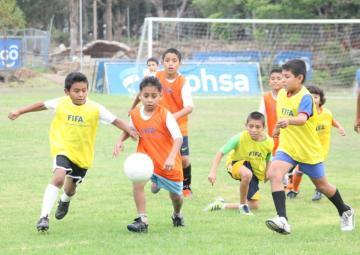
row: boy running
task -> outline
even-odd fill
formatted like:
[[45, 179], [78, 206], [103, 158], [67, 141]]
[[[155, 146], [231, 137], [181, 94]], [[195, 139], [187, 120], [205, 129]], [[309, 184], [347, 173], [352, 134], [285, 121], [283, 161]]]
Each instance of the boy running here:
[[341, 231], [350, 231], [354, 229], [354, 210], [343, 202], [340, 192], [332, 185], [327, 180], [323, 163], [323, 156], [321, 143], [316, 131], [317, 111], [312, 96], [303, 85], [306, 75], [306, 67], [304, 61], [300, 60], [291, 60], [282, 66], [282, 73], [285, 84], [285, 88], [280, 91], [278, 96], [277, 107], [278, 121], [276, 126], [275, 135], [280, 135], [280, 142], [278, 150], [269, 168], [267, 175], [270, 181], [273, 200], [278, 215], [274, 218], [266, 221], [267, 228], [282, 234], [290, 234], [291, 231], [286, 212], [285, 202], [286, 198], [282, 183], [284, 175], [293, 167], [298, 164], [302, 171], [309, 176], [318, 190], [328, 197], [337, 209], [340, 217]]
[[50, 133], [50, 137], [51, 153], [54, 159], [53, 176], [44, 193], [40, 218], [36, 226], [39, 231], [47, 231], [49, 228], [49, 218], [51, 210], [55, 203], [60, 189], [64, 186], [64, 192], [61, 197], [54, 217], [59, 220], [65, 217], [69, 209], [70, 200], [75, 194], [77, 187], [83, 180], [94, 159], [94, 147], [97, 128], [99, 120], [112, 124], [118, 128], [129, 134], [132, 138], [137, 139], [137, 133], [131, 130], [127, 123], [119, 119], [101, 105], [88, 99], [88, 81], [85, 75], [77, 72], [73, 72], [68, 75], [65, 80], [65, 92], [66, 96], [59, 98], [26, 106], [11, 112], [8, 117], [13, 120], [26, 113], [51, 109], [55, 111], [55, 116], [52, 122]]

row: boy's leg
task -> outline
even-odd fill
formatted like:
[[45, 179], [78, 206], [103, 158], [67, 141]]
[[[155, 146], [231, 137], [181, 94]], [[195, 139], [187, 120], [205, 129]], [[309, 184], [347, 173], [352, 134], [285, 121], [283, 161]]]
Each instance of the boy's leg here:
[[334, 205], [337, 209], [341, 220], [341, 229], [344, 231], [349, 231], [353, 230], [355, 226], [354, 211], [351, 207], [345, 204], [341, 196], [339, 191], [336, 188], [336, 187], [330, 184], [325, 176], [323, 176], [323, 177], [315, 179], [316, 178], [311, 178], [312, 181], [316, 187], [316, 189], [325, 195]]
[[299, 191], [299, 187], [302, 180], [303, 173], [299, 170], [299, 166], [296, 166], [293, 172], [292, 177], [292, 190], [291, 190], [287, 193], [287, 197], [291, 199], [296, 197], [298, 195]]
[[40, 218], [37, 224], [37, 229], [39, 230], [46, 231], [49, 227], [49, 216], [52, 209], [57, 199], [58, 193], [61, 188], [63, 185], [66, 174], [66, 170], [59, 168], [55, 168], [53, 176], [51, 182], [47, 186], [43, 196], [43, 199], [41, 211]]
[[285, 193], [282, 181], [286, 173], [296, 164], [287, 154], [283, 153], [278, 153], [279, 157], [275, 158], [271, 163], [270, 167], [267, 173], [267, 176], [270, 181], [273, 200], [278, 216], [272, 219], [267, 220], [266, 223], [267, 227], [272, 230], [282, 234], [290, 234], [290, 226], [287, 221], [286, 208], [286, 202], [285, 204], [286, 198]]
[[145, 192], [144, 187], [146, 183], [142, 182], [144, 183], [133, 183], [133, 194], [135, 203], [137, 210], [138, 216], [134, 221], [134, 222], [128, 225], [127, 226], [127, 227], [129, 231], [138, 232], [147, 232], [148, 226], [148, 224], [146, 212], [146, 203]]
[[190, 162], [189, 153], [188, 136], [184, 136], [183, 138], [183, 142], [180, 151], [182, 159], [183, 173], [184, 180], [183, 181], [183, 194], [185, 197], [189, 197], [192, 195], [191, 184], [191, 166]]
[[171, 192], [169, 192], [170, 199], [172, 200], [173, 207], [174, 211], [172, 216], [173, 224], [175, 227], [184, 226], [184, 219], [182, 213], [181, 215], [181, 210], [183, 202], [183, 198], [181, 195]]
[[59, 220], [63, 219], [66, 215], [69, 209], [70, 202], [72, 197], [75, 195], [76, 191], [77, 183], [78, 185], [77, 179], [73, 179], [72, 177], [68, 176], [66, 176], [64, 186], [64, 191], [60, 198], [58, 206], [55, 214], [55, 218]]

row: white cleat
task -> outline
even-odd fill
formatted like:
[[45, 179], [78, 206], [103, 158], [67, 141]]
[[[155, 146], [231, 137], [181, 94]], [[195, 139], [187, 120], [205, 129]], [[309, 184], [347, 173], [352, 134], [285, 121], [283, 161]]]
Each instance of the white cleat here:
[[266, 226], [270, 229], [278, 233], [285, 235], [290, 234], [291, 230], [291, 228], [286, 218], [277, 216], [276, 218], [266, 220]]
[[340, 218], [340, 223], [342, 232], [343, 231], [350, 231], [354, 230], [355, 226], [355, 213], [354, 209], [350, 207], [350, 210], [344, 212]]

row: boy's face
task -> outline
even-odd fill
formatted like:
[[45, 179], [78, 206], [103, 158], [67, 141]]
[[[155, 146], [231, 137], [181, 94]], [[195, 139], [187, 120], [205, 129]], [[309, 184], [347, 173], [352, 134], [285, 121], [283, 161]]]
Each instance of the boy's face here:
[[161, 94], [159, 90], [154, 86], [145, 86], [140, 93], [139, 98], [141, 101], [144, 107], [145, 111], [150, 112], [154, 111], [161, 98]]
[[320, 105], [320, 95], [316, 94], [312, 94], [314, 101], [317, 107], [321, 106]]
[[283, 70], [282, 72], [282, 76], [284, 85], [284, 89], [285, 87], [286, 91], [291, 92], [298, 90], [302, 85], [302, 83], [303, 75], [298, 75], [297, 77], [289, 70]]
[[246, 128], [250, 135], [253, 140], [260, 140], [264, 131], [264, 126], [262, 120], [260, 120], [250, 119], [246, 124]]
[[277, 91], [281, 89], [284, 85], [282, 77], [282, 73], [274, 72], [270, 74], [269, 80], [269, 84], [272, 88], [272, 89]]
[[173, 74], [177, 73], [177, 71], [180, 65], [180, 62], [177, 55], [173, 53], [167, 53], [164, 58], [163, 61], [164, 68], [167, 73], [169, 74]]
[[88, 87], [87, 83], [83, 82], [75, 82], [71, 87], [69, 90], [65, 89], [65, 93], [71, 98], [72, 102], [76, 105], [81, 105], [85, 104], [87, 95], [88, 93]]
[[147, 64], [147, 67], [149, 71], [153, 73], [154, 72], [156, 72], [158, 67], [157, 63], [153, 61], [149, 61]]

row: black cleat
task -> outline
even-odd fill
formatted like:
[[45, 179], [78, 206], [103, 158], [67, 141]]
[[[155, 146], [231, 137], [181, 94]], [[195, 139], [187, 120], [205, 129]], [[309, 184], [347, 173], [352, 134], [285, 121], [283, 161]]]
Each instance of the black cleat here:
[[290, 190], [287, 194], [287, 196], [290, 200], [291, 199], [297, 198], [296, 197], [299, 193], [300, 192], [296, 192], [291, 190], [291, 192]]
[[174, 215], [171, 217], [173, 222], [174, 227], [180, 227], [185, 226], [184, 221], [184, 217], [182, 216], [176, 216]]
[[49, 228], [49, 219], [47, 216], [45, 217], [40, 218], [36, 226], [37, 230], [40, 231], [44, 232], [48, 230]]
[[147, 224], [141, 220], [141, 217], [137, 217], [139, 218], [134, 219], [134, 222], [126, 226], [129, 231], [136, 232], [144, 232], [146, 233], [148, 229], [148, 224]]
[[68, 212], [70, 201], [68, 202], [64, 202], [60, 200], [55, 214], [55, 218], [59, 220], [63, 219], [66, 215]]

